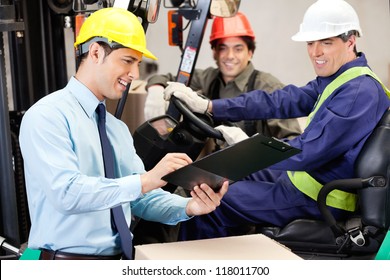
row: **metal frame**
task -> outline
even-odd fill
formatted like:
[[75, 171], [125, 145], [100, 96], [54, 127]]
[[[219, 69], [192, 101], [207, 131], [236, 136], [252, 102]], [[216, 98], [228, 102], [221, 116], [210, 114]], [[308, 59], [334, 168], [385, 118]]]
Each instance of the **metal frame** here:
[[[199, 0], [195, 9], [181, 8], [177, 11], [186, 18], [191, 20], [191, 26], [189, 31], [184, 49], [180, 63], [179, 68], [177, 75], [176, 81], [187, 85], [190, 83], [192, 75], [195, 69], [196, 62], [200, 51], [200, 47], [202, 42], [206, 27], [207, 21], [209, 17], [209, 12], [211, 4], [211, 0]], [[181, 115], [174, 104], [170, 102], [167, 112], [167, 114], [173, 117], [174, 119], [179, 120]]]
[[[11, 240], [15, 245], [19, 246], [20, 244], [18, 221], [18, 216], [15, 185], [12, 158], [12, 151], [9, 114], [8, 99], [6, 80], [5, 51], [4, 32], [9, 32], [24, 29], [24, 24], [20, 22], [9, 22], [0, 22], [0, 87], [1, 91], [0, 98], [0, 131], [3, 133], [0, 133], [0, 168], [1, 172], [0, 181], [0, 203], [1, 217], [9, 217], [6, 219], [1, 221], [1, 231], [7, 239]], [[5, 7], [8, 9], [11, 7]]]

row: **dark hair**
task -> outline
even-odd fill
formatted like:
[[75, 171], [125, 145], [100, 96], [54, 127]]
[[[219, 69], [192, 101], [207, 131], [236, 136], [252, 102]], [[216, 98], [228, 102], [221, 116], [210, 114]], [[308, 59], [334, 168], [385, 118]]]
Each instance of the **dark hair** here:
[[[350, 37], [354, 35], [354, 36], [359, 37], [360, 35], [358, 31], [356, 30], [350, 30], [350, 31], [343, 33], [336, 37], [339, 37], [343, 42], [347, 42], [348, 41]], [[356, 44], [354, 47], [354, 51], [357, 56], [358, 51], [357, 53], [357, 51]]]
[[[97, 41], [97, 42], [103, 49], [105, 53], [105, 57], [109, 55], [113, 51], [117, 49], [121, 48], [124, 46], [117, 44], [113, 44], [111, 47], [108, 43], [100, 41]], [[79, 65], [87, 56], [88, 52], [84, 53], [78, 57]]]
[[118, 48], [114, 48], [112, 47], [108, 44], [104, 42], [98, 42], [98, 43], [103, 49], [105, 53], [105, 56], [107, 56], [115, 49], [116, 49]]
[[[252, 37], [246, 36], [240, 36], [240, 37], [246, 44], [250, 52], [251, 50], [254, 54], [254, 52], [256, 48], [256, 44]], [[211, 42], [211, 48], [214, 49], [216, 48], [221, 39], [217, 39]]]

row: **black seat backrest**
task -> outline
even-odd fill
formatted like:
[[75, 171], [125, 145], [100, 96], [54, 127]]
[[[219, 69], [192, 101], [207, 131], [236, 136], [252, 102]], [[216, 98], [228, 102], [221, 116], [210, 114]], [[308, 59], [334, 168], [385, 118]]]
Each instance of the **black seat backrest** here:
[[382, 176], [387, 179], [384, 187], [370, 187], [359, 190], [359, 204], [361, 212], [363, 225], [372, 225], [381, 228], [388, 229], [390, 225], [390, 156], [390, 109], [384, 115], [366, 142], [357, 160], [355, 168], [357, 176], [361, 178], [367, 178], [373, 176]]

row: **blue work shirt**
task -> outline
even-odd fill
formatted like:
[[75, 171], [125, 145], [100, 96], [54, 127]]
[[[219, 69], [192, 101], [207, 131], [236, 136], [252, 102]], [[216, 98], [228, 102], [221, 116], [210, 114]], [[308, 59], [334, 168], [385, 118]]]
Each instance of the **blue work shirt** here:
[[[292, 140], [285, 139], [290, 145], [303, 151], [299, 154], [272, 166], [270, 169], [298, 171], [306, 171], [319, 182], [324, 184], [335, 179], [354, 178], [354, 164], [365, 142], [384, 113], [390, 107], [390, 101], [380, 84], [370, 76], [359, 76], [336, 89], [330, 97], [326, 99], [302, 134]], [[360, 53], [358, 58], [344, 65], [334, 74], [328, 77], [318, 77], [310, 82], [306, 86], [300, 87], [289, 85], [280, 90], [276, 90], [271, 94], [256, 90], [232, 99], [221, 99], [212, 101], [214, 119], [235, 121], [248, 119], [291, 118], [308, 116], [313, 109], [317, 100], [326, 87], [343, 72], [350, 68], [358, 66], [368, 66], [364, 53]]]
[[104, 168], [101, 148], [97, 125], [97, 115], [95, 110], [100, 102], [89, 89], [72, 76], [66, 87], [41, 99], [26, 112], [22, 121], [20, 133], [20, 145], [24, 161], [25, 175], [29, 209], [31, 218], [31, 229], [27, 246], [34, 249], [43, 248], [81, 254], [113, 255], [121, 252], [119, 235], [111, 229], [110, 208], [121, 204], [129, 225], [132, 214], [147, 220], [157, 221], [168, 224], [175, 224], [189, 218], [184, 211], [189, 199], [168, 193], [160, 189], [154, 190], [144, 195], [141, 194], [140, 174], [145, 172], [143, 163], [136, 153], [131, 134], [124, 123], [108, 113], [106, 121], [107, 133], [114, 150], [117, 180], [104, 178]]

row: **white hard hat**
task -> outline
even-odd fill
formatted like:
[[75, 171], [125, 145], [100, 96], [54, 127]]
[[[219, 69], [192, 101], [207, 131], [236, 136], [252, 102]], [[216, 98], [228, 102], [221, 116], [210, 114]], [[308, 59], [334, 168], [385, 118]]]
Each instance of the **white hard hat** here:
[[313, 41], [320, 40], [337, 36], [352, 30], [358, 31], [358, 35], [362, 37], [362, 32], [360, 26], [359, 19], [355, 11], [352, 6], [343, 0], [319, 0], [311, 5], [306, 12], [302, 21], [299, 32], [292, 36], [292, 40], [297, 41]]

